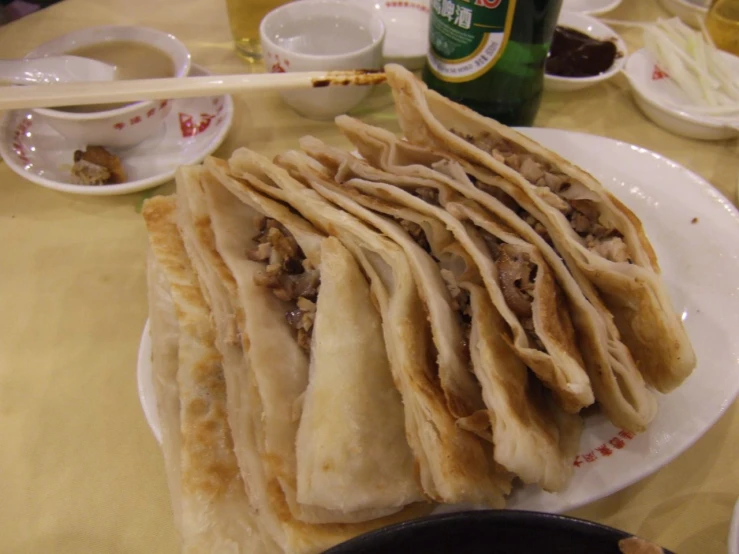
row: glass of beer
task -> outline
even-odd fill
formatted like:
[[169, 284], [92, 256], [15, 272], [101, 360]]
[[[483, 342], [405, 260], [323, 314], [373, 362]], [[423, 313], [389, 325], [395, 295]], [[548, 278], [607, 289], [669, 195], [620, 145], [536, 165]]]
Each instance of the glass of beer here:
[[226, 0], [229, 23], [237, 53], [243, 58], [252, 63], [261, 60], [262, 54], [259, 38], [259, 26], [263, 17], [274, 8], [286, 3], [285, 0]]
[[714, 0], [707, 16], [706, 21], [706, 27], [714, 42], [717, 47], [735, 55], [739, 56], [739, 0]]

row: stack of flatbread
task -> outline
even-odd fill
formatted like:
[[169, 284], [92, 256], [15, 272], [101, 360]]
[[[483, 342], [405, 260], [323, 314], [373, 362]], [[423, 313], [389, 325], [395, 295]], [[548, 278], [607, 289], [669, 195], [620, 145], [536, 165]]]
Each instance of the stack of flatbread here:
[[154, 375], [173, 510], [185, 552], [315, 553], [365, 531], [429, 513], [438, 504], [501, 508], [517, 481], [555, 492], [568, 485], [582, 427], [582, 410], [595, 403], [615, 425], [633, 432], [642, 432], [656, 415], [655, 391], [667, 392], [679, 385], [696, 365], [690, 342], [662, 284], [656, 257], [637, 217], [590, 175], [518, 133], [436, 95], [399, 66], [386, 67], [405, 139], [344, 116], [336, 123], [362, 157], [305, 136], [298, 149], [271, 160], [242, 148], [227, 161], [213, 158], [178, 171], [176, 195], [149, 199], [143, 208], [150, 239], [149, 296]]

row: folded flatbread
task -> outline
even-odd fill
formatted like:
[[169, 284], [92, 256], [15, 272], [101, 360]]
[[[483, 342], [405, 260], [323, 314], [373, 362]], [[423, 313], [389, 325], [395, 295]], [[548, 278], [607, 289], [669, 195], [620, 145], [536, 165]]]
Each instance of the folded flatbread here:
[[656, 256], [638, 218], [590, 175], [530, 139], [495, 121], [479, 115], [429, 90], [409, 72], [397, 65], [388, 65], [386, 70], [393, 92], [402, 131], [410, 142], [448, 152], [466, 164], [466, 169], [490, 187], [512, 198], [536, 216], [546, 237], [554, 244], [569, 266], [576, 266], [596, 287], [648, 383], [661, 392], [668, 392], [681, 383], [691, 372], [696, 362], [693, 350], [680, 318], [673, 308], [660, 276]]
[[398, 508], [424, 498], [414, 476], [412, 455], [405, 437], [401, 398], [393, 383], [384, 341], [380, 316], [372, 301], [369, 285], [353, 257], [337, 238], [330, 237], [323, 241], [321, 251], [321, 292], [317, 299], [312, 341], [309, 384], [305, 393], [297, 440], [297, 496], [298, 502], [348, 512], [377, 508]]
[[[328, 248], [328, 259], [336, 262], [341, 245], [328, 241], [299, 216], [252, 191], [249, 205], [241, 203], [210, 175], [202, 180], [204, 199], [210, 196], [211, 220], [218, 252], [244, 291], [251, 290], [241, 306], [245, 316], [245, 334], [249, 342], [247, 352], [262, 399], [266, 445], [265, 459], [280, 482], [295, 518], [316, 523], [359, 521], [392, 513], [423, 497], [415, 480], [410, 449], [405, 441], [401, 400], [392, 382], [376, 310], [357, 309], [345, 290], [330, 289], [324, 296], [321, 281], [325, 270], [330, 282], [346, 281], [353, 292], [361, 292], [362, 283], [349, 255], [343, 251], [342, 263], [322, 264], [324, 250]], [[345, 332], [349, 327], [364, 331], [353, 336], [354, 344], [339, 357], [333, 357], [336, 347], [347, 344]], [[269, 311], [256, 296], [276, 296], [279, 301]], [[316, 402], [338, 419], [322, 419], [314, 413]], [[302, 255], [317, 242], [314, 263]], [[359, 450], [374, 454], [350, 458], [351, 453]], [[312, 337], [314, 325], [321, 320], [320, 334]], [[352, 434], [340, 433], [344, 424], [353, 427]], [[309, 408], [308, 419], [302, 418], [301, 404]], [[321, 482], [320, 492], [311, 484], [314, 479]], [[329, 395], [330, 390], [343, 390], [343, 395]], [[348, 482], [355, 483], [350, 495], [346, 489]], [[325, 380], [327, 374], [335, 389], [331, 389]], [[225, 247], [226, 240], [241, 242]], [[340, 320], [345, 326], [331, 327]], [[313, 379], [307, 389], [309, 371]], [[293, 356], [284, 356], [291, 348]]]
[[177, 381], [179, 329], [176, 312], [169, 290], [169, 284], [158, 265], [150, 248], [147, 257], [147, 277], [150, 335], [152, 346], [152, 375], [162, 438], [161, 442], [176, 529], [181, 532], [182, 525], [181, 502], [181, 476], [180, 459], [181, 445], [179, 389]]
[[[351, 179], [343, 186], [324, 176], [315, 161], [295, 153], [288, 153], [279, 161], [300, 174], [312, 188], [331, 201], [381, 231], [400, 245], [406, 253], [420, 290], [427, 289], [426, 295], [451, 304], [467, 329], [464, 340], [473, 371], [481, 384], [486, 409], [457, 422], [483, 436], [492, 434], [489, 438], [494, 444], [495, 461], [528, 483], [538, 483], [547, 490], [559, 490], [565, 485], [572, 471], [572, 464], [579, 442], [581, 422], [579, 417], [567, 414], [554, 403], [535, 378], [529, 376], [526, 366], [516, 355], [504, 337], [505, 325], [481, 283], [481, 277], [477, 267], [457, 242], [439, 243], [441, 221], [421, 211], [417, 212], [400, 201], [407, 192], [390, 188], [374, 188], [375, 183]], [[393, 192], [397, 192], [398, 203], [389, 202]], [[377, 196], [366, 195], [359, 190], [376, 192]], [[328, 156], [331, 150], [324, 145], [324, 153]]]
[[459, 428], [448, 408], [437, 377], [436, 354], [431, 337], [426, 313], [420, 300], [406, 257], [396, 245], [346, 212], [338, 209], [312, 190], [290, 176], [288, 172], [255, 153], [240, 148], [229, 161], [229, 172], [237, 178], [227, 185], [237, 196], [245, 184], [290, 205], [323, 231], [337, 236], [359, 263], [369, 279], [373, 297], [381, 313], [384, 336], [394, 380], [403, 399], [406, 436], [414, 455], [424, 492], [435, 500], [451, 503], [466, 503], [483, 506], [502, 506], [504, 496], [510, 489], [510, 476], [500, 473], [492, 457], [491, 448], [473, 434]]
[[[162, 279], [166, 280], [177, 320], [177, 381], [179, 393], [179, 422], [180, 444], [179, 461], [172, 456], [165, 457], [168, 473], [180, 478], [181, 517], [180, 524], [184, 552], [267, 552], [258, 533], [233, 450], [231, 434], [226, 415], [226, 395], [220, 356], [214, 344], [214, 332], [209, 311], [175, 224], [175, 202], [173, 197], [157, 197], [146, 201], [142, 212], [149, 232], [150, 244], [156, 263], [152, 279], [160, 283], [155, 290], [154, 321], [160, 320], [155, 310], [165, 305], [162, 321], [167, 320], [166, 292]], [[153, 324], [152, 340], [156, 363], [161, 362], [164, 354], [173, 355], [172, 335], [160, 335], [163, 326]], [[169, 412], [163, 422], [168, 430], [162, 437], [171, 437], [175, 432], [171, 425], [177, 418]], [[174, 403], [161, 396], [159, 405], [172, 407]], [[167, 344], [166, 352], [159, 349], [161, 344]], [[166, 363], [171, 369], [173, 362], [171, 357]], [[174, 329], [170, 326], [167, 333], [174, 333]], [[164, 450], [173, 452], [171, 445]]]
[[[191, 250], [206, 274], [215, 271], [225, 289], [235, 292], [237, 305], [235, 312], [244, 363], [235, 362], [228, 367], [237, 374], [225, 377], [229, 393], [229, 419], [239, 418], [239, 436], [235, 438], [235, 449], [263, 540], [269, 545], [270, 551], [319, 552], [337, 543], [382, 525], [386, 525], [424, 512], [425, 506], [400, 509], [409, 502], [422, 497], [413, 473], [409, 448], [404, 442], [402, 416], [398, 396], [388, 372], [389, 392], [377, 386], [365, 388], [364, 392], [377, 402], [370, 405], [345, 407], [344, 412], [351, 422], [358, 423], [358, 415], [376, 418], [386, 425], [383, 432], [368, 436], [367, 429], [359, 430], [345, 445], [339, 437], [332, 437], [333, 443], [323, 443], [329, 454], [338, 456], [336, 467], [324, 477], [322, 493], [335, 502], [337, 481], [346, 488], [346, 481], [358, 485], [341, 499], [347, 512], [299, 503], [295, 498], [295, 475], [291, 478], [292, 487], [284, 489], [281, 480], [289, 469], [276, 464], [275, 454], [267, 455], [267, 445], [279, 444], [279, 422], [267, 426], [267, 416], [270, 412], [265, 403], [275, 400], [259, 389], [259, 381], [267, 379], [254, 365], [257, 361], [268, 370], [275, 367], [265, 356], [265, 348], [272, 348], [271, 355], [279, 357], [278, 347], [286, 349], [285, 336], [279, 334], [279, 325], [286, 321], [284, 305], [254, 282], [255, 272], [249, 273], [249, 265], [256, 266], [256, 272], [263, 271], [263, 266], [249, 259], [244, 253], [255, 246], [250, 238], [244, 239], [244, 228], [251, 220], [258, 221], [262, 216], [230, 193], [210, 174], [199, 167], [180, 169], [177, 180], [182, 235], [192, 239]], [[340, 458], [341, 452], [353, 446], [362, 449], [392, 449], [379, 460], [381, 475], [368, 471], [376, 468], [379, 456], [366, 456], [349, 469], [365, 471], [363, 476], [381, 492], [369, 491], [370, 486], [352, 481], [357, 476], [348, 471]], [[307, 524], [292, 516], [291, 503], [312, 518], [373, 519], [365, 524]], [[271, 323], [272, 340], [255, 337], [264, 344], [258, 346], [248, 335], [249, 325]], [[296, 428], [300, 404], [298, 400], [291, 403], [281, 403], [271, 409], [285, 412], [286, 417]], [[366, 504], [380, 501], [390, 508], [347, 511], [359, 501]], [[200, 278], [208, 284], [211, 302], [216, 299], [216, 281]], [[278, 309], [267, 311], [255, 299], [269, 303], [274, 299]], [[339, 374], [335, 384], [345, 390], [346, 377]], [[225, 260], [233, 260], [236, 270], [233, 274]], [[291, 385], [266, 381], [268, 386], [275, 387]], [[226, 347], [226, 353], [234, 344], [224, 344], [217, 339], [220, 348]], [[383, 382], [382, 376], [373, 374], [369, 380]], [[379, 516], [399, 511], [396, 517], [384, 518]], [[326, 428], [320, 422], [313, 427], [320, 432]], [[359, 363], [359, 368], [351, 367], [355, 373], [368, 365]], [[401, 444], [388, 444], [388, 435]], [[387, 480], [396, 487], [388, 492]], [[397, 415], [401, 419], [398, 427], [393, 420]], [[289, 380], [283, 372], [276, 376]], [[294, 330], [288, 327], [294, 343]], [[379, 369], [376, 360], [370, 368]], [[399, 433], [392, 433], [395, 426], [400, 428]], [[303, 221], [306, 231], [311, 227]], [[215, 308], [212, 316], [219, 318]], [[248, 293], [250, 283], [254, 291]]]
[[[368, 180], [384, 182], [390, 180], [397, 187], [412, 191], [420, 187], [443, 186], [454, 190], [485, 208], [484, 215], [473, 209], [457, 210], [457, 216], [483, 227], [489, 223], [509, 228], [520, 238], [537, 248], [555, 276], [566, 297], [579, 345], [596, 398], [611, 421], [616, 425], [635, 432], [643, 431], [656, 413], [656, 400], [648, 389], [627, 348], [621, 340], [611, 314], [603, 304], [595, 288], [576, 266], [567, 268], [556, 246], [547, 242], [534, 228], [537, 222], [527, 223], [534, 217], [518, 205], [506, 204], [475, 186], [460, 164], [439, 153], [400, 140], [390, 132], [367, 125], [347, 117], [339, 117], [336, 123], [359, 150], [368, 163], [353, 158], [346, 161], [337, 174], [338, 179], [348, 179], [355, 176]], [[376, 167], [384, 171], [379, 176]], [[447, 197], [440, 195], [442, 201]]]
[[[335, 179], [367, 192], [378, 198], [391, 199], [411, 209], [392, 208], [367, 198], [363, 202], [403, 222], [411, 221], [416, 226], [415, 236], [424, 235], [424, 230], [439, 226], [455, 237], [474, 260], [495, 305], [511, 330], [509, 339], [518, 354], [554, 392], [565, 409], [573, 413], [593, 403], [594, 395], [575, 338], [568, 310], [563, 303], [562, 294], [551, 275], [551, 271], [535, 249], [501, 227], [487, 224], [487, 228], [465, 225], [451, 216], [443, 206], [465, 199], [451, 188], [435, 181], [409, 180], [373, 169], [363, 162], [337, 149], [330, 149], [315, 139], [303, 138], [300, 145], [312, 156], [325, 160], [336, 169]], [[378, 187], [362, 177], [346, 180], [353, 173], [351, 168], [370, 178], [389, 184], [398, 182], [405, 186]], [[444, 254], [440, 251], [434, 254], [439, 258]], [[428, 242], [434, 243], [432, 234]]]

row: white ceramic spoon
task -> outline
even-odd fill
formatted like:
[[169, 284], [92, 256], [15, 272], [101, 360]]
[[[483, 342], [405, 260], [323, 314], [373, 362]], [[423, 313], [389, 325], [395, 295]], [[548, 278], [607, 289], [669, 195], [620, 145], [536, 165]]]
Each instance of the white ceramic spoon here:
[[62, 55], [38, 58], [7, 60], [0, 60], [0, 80], [19, 85], [47, 84], [84, 81], [111, 81], [115, 79], [116, 67], [96, 60], [77, 56]]

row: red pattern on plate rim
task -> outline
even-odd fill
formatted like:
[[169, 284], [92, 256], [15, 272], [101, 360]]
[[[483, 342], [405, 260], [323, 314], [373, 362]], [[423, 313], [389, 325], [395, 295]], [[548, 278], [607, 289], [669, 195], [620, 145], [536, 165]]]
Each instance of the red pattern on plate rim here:
[[578, 468], [586, 464], [594, 463], [600, 459], [611, 456], [616, 450], [620, 450], [626, 446], [627, 441], [631, 441], [635, 436], [635, 434], [621, 429], [618, 434], [606, 442], [583, 454], [578, 454], [575, 458], [573, 465]]
[[[178, 116], [181, 134], [183, 138], [190, 138], [206, 131], [209, 127], [212, 121], [216, 118], [217, 114], [201, 113], [199, 116], [199, 121], [195, 121], [195, 116], [183, 112], [179, 112]], [[218, 125], [223, 121], [223, 118], [218, 118], [215, 123]]]
[[32, 125], [32, 120], [30, 116], [27, 116], [19, 122], [14, 132], [14, 138], [12, 146], [15, 154], [24, 164], [28, 165], [31, 162], [27, 155], [27, 148], [24, 143], [24, 139], [28, 130]]

